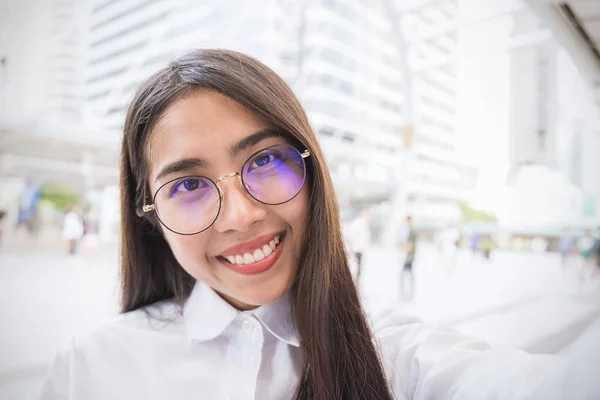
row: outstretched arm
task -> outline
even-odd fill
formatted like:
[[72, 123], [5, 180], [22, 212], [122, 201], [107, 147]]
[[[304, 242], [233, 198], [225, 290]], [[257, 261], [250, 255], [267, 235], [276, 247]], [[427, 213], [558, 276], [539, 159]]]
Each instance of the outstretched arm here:
[[[485, 342], [466, 336], [451, 328], [423, 323], [417, 319], [396, 313], [391, 313], [375, 324], [374, 330], [381, 346], [384, 360], [393, 392], [398, 396], [418, 400], [430, 399], [443, 400], [471, 399], [484, 400], [488, 399], [527, 400], [591, 399], [600, 398], [600, 384], [594, 378], [600, 369], [600, 342], [592, 343], [591, 339], [582, 345], [585, 349], [575, 350], [565, 358], [552, 355], [533, 355], [517, 349], [493, 349]], [[600, 337], [600, 321], [589, 336]]]

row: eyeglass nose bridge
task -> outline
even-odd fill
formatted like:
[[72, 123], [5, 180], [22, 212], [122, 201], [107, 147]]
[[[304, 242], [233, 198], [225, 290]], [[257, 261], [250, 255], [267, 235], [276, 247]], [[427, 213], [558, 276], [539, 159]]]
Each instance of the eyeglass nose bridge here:
[[243, 187], [245, 186], [244, 185], [242, 181], [240, 173], [236, 172], [232, 172], [232, 173], [227, 174], [220, 177], [216, 179], [215, 183], [219, 191], [219, 195], [222, 200], [223, 196], [223, 192], [219, 184], [220, 182], [224, 180], [232, 177], [237, 176], [238, 180], [242, 186]]

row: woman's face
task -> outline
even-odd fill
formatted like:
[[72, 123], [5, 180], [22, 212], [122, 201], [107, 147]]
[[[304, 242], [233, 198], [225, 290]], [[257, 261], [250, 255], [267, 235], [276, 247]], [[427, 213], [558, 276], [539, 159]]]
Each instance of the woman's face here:
[[[243, 188], [236, 176], [219, 181], [223, 194], [220, 213], [212, 226], [203, 232], [193, 235], [179, 235], [163, 227], [162, 232], [178, 262], [193, 277], [208, 284], [226, 300], [239, 309], [249, 309], [278, 300], [288, 289], [296, 273], [304, 242], [308, 211], [309, 187], [306, 183], [296, 197], [284, 204], [272, 206], [258, 202]], [[269, 146], [289, 143], [286, 139], [276, 134], [269, 123], [227, 97], [211, 90], [198, 90], [169, 106], [153, 130], [148, 155], [150, 166], [149, 185], [153, 194], [165, 183], [185, 176], [194, 175], [207, 177], [214, 181], [230, 173], [240, 172], [245, 161], [253, 154]], [[175, 190], [188, 195], [198, 183], [183, 182]], [[199, 217], [193, 213], [185, 211], [190, 222]], [[164, 222], [166, 217], [158, 212]], [[258, 164], [267, 162], [262, 158]]]

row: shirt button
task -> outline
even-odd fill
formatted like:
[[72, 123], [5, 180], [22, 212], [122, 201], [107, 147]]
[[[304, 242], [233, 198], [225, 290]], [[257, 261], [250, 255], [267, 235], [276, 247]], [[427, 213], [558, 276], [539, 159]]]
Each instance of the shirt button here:
[[253, 322], [250, 320], [244, 320], [242, 325], [244, 330], [244, 331], [248, 332], [252, 331], [252, 330], [254, 326]]

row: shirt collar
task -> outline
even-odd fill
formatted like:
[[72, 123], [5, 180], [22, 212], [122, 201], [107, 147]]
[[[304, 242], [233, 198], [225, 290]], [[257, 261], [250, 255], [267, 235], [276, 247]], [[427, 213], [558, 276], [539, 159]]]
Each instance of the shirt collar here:
[[299, 340], [292, 309], [290, 295], [288, 291], [282, 298], [275, 302], [270, 304], [264, 305], [252, 311], [251, 311], [269, 331], [274, 336], [292, 346], [299, 347]]
[[190, 340], [207, 341], [215, 338], [222, 334], [226, 328], [230, 325], [237, 316], [239, 312], [222, 298], [207, 285], [197, 280], [192, 291], [184, 306], [183, 313], [186, 334]]
[[231, 323], [241, 314], [254, 315], [266, 328], [272, 334], [281, 341], [299, 348], [299, 340], [292, 312], [291, 302], [289, 293], [285, 294], [281, 299], [273, 303], [261, 306], [254, 310], [242, 312], [236, 309], [219, 296], [211, 287], [201, 281], [197, 281], [182, 310], [187, 337], [191, 340], [206, 341], [219, 337]]

